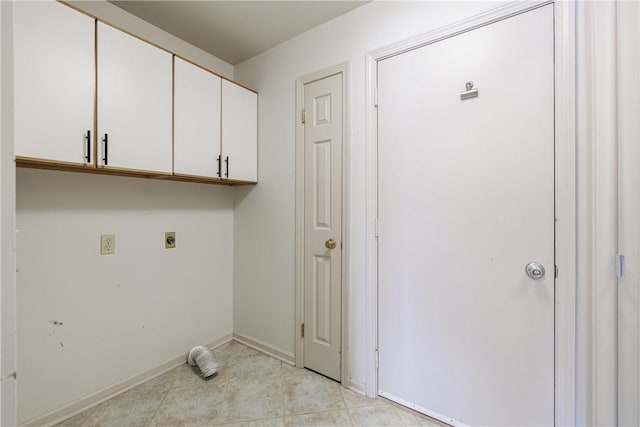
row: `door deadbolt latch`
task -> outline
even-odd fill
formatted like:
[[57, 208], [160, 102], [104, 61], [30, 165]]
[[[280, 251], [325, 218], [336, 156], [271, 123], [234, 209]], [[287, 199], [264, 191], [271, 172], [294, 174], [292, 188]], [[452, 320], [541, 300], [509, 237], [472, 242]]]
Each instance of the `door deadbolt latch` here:
[[538, 280], [544, 277], [545, 273], [545, 269], [543, 265], [539, 263], [533, 262], [526, 264], [525, 270], [527, 274], [531, 279]]

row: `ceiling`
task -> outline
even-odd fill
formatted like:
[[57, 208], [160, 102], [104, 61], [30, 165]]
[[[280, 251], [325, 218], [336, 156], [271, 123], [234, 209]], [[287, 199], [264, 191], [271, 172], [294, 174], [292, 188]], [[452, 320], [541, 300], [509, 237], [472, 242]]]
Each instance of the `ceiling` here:
[[367, 3], [369, 1], [316, 1], [312, 0], [300, 1], [246, 1], [242, 0], [230, 1], [166, 1], [146, 0], [142, 1], [110, 0], [111, 3], [233, 65], [252, 57], [282, 42]]

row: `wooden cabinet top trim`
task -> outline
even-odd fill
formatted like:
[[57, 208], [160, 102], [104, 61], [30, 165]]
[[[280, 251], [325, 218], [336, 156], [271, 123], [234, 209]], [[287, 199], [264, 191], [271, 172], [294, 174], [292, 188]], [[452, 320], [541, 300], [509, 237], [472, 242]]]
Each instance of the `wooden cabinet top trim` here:
[[27, 157], [20, 156], [16, 156], [16, 167], [49, 170], [68, 172], [76, 172], [105, 175], [152, 179], [209, 184], [233, 186], [244, 185], [253, 185], [257, 182], [228, 179], [213, 177], [214, 178], [183, 174], [175, 174], [142, 170], [120, 168], [105, 166], [96, 167], [92, 164], [74, 163]]

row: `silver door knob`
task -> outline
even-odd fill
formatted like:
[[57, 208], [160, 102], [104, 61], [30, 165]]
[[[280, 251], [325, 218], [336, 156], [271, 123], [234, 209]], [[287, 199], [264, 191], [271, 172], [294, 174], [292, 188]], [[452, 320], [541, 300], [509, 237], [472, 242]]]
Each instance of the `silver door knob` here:
[[539, 263], [533, 262], [526, 264], [525, 270], [527, 274], [531, 279], [538, 280], [544, 277], [545, 273], [545, 269], [543, 265]]

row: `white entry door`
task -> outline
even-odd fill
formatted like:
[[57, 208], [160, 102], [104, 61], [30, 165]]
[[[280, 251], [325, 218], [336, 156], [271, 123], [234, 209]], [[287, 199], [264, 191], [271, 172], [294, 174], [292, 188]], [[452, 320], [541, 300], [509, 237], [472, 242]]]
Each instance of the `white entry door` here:
[[[554, 424], [554, 66], [553, 5], [548, 5], [378, 62], [379, 368], [379, 394], [450, 423], [475, 425], [546, 426]], [[535, 280], [524, 271], [528, 263], [540, 263], [547, 273]]]
[[304, 366], [336, 380], [341, 381], [341, 308], [342, 198], [342, 73], [306, 84], [304, 90], [305, 123], [304, 128], [304, 240]]

